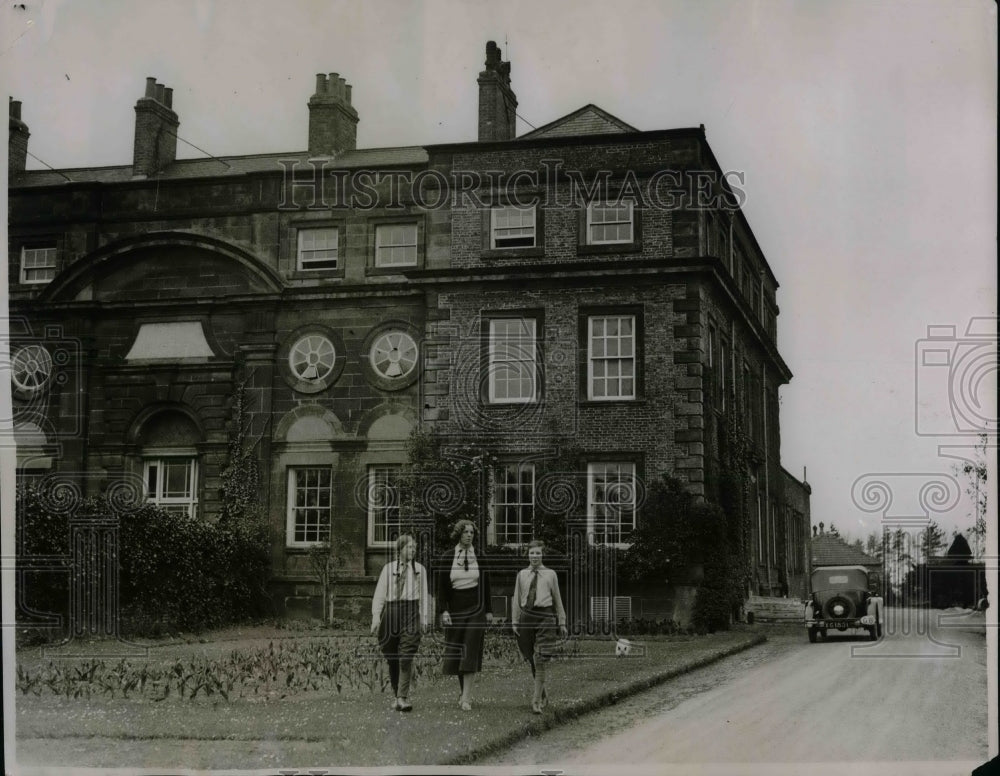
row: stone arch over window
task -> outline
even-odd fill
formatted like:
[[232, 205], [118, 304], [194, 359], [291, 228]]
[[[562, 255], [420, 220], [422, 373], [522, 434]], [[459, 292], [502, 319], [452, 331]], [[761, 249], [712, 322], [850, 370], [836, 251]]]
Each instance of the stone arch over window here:
[[130, 429], [129, 440], [136, 453], [136, 468], [143, 478], [146, 500], [164, 510], [193, 517], [197, 516], [202, 475], [201, 471], [200, 448], [204, 438], [204, 429], [195, 413], [184, 405], [160, 404], [148, 408], [139, 414]]
[[415, 411], [410, 406], [394, 403], [386, 403], [378, 406], [364, 415], [359, 423], [358, 436], [366, 438], [371, 441], [387, 442], [392, 441], [405, 441], [411, 433], [417, 419]]
[[283, 416], [277, 425], [274, 436], [276, 441], [292, 444], [308, 442], [324, 442], [347, 436], [340, 420], [333, 412], [316, 405], [304, 405], [291, 410]]
[[[169, 288], [176, 297], [257, 293], [264, 294], [281, 292], [283, 284], [276, 271], [251, 252], [211, 236], [178, 231], [165, 231], [127, 237], [104, 246], [75, 262], [49, 284], [39, 296], [40, 301], [134, 299], [145, 297], [157, 298], [164, 288]], [[205, 287], [208, 279], [215, 285], [215, 289]], [[197, 268], [197, 272], [189, 272], [186, 264]]]

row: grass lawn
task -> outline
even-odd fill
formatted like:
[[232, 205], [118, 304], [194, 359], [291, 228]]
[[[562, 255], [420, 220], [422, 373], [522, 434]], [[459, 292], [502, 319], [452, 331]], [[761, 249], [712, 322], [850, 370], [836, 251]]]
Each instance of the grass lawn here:
[[[205, 672], [272, 671], [277, 664], [266, 661], [271, 643], [287, 658], [272, 679], [233, 684], [227, 701], [219, 693], [163, 694], [158, 685], [140, 692], [136, 686], [127, 697], [94, 689], [70, 698], [38, 684], [15, 697], [19, 765], [146, 767], [178, 766], [215, 769], [265, 767], [417, 765], [471, 762], [475, 757], [567, 719], [691, 667], [762, 640], [758, 634], [745, 629], [698, 637], [642, 638], [645, 654], [614, 658], [614, 640], [581, 640], [576, 655], [556, 662], [549, 668], [550, 705], [542, 717], [530, 713], [531, 673], [509, 645], [496, 640], [475, 686], [473, 711], [459, 710], [457, 679], [439, 676], [433, 639], [428, 638], [420, 651], [431, 655], [410, 696], [415, 710], [407, 714], [391, 711], [391, 691], [382, 689], [384, 665], [368, 652], [353, 673], [363, 677], [336, 690], [334, 674], [320, 675], [317, 655], [329, 653], [331, 643], [346, 652], [371, 640], [361, 635], [270, 633], [247, 630], [214, 634], [212, 638], [153, 645], [145, 658], [127, 658], [130, 676], [140, 668], [165, 671], [179, 662], [201, 666]], [[17, 665], [30, 676], [56, 670], [64, 677], [102, 658], [55, 660], [36, 649], [19, 652]], [[121, 666], [120, 658], [107, 657], [102, 666]], [[110, 645], [94, 645], [94, 655], [105, 649]], [[241, 661], [230, 660], [235, 650]]]

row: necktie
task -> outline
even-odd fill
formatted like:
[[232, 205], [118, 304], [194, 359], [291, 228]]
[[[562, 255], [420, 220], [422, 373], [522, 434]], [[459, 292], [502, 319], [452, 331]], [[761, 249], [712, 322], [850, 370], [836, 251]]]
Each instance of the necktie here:
[[395, 600], [401, 600], [402, 598], [403, 590], [405, 582], [405, 567], [401, 568], [397, 565], [397, 570], [395, 594]]
[[528, 590], [525, 609], [530, 609], [534, 607], [537, 593], [538, 570], [533, 568], [532, 571], [532, 579]]

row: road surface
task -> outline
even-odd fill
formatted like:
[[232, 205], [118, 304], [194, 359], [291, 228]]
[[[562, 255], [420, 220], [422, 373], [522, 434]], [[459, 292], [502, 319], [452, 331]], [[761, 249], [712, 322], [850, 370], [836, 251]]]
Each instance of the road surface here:
[[[891, 761], [936, 761], [934, 765], [906, 765], [909, 772], [964, 773], [987, 760], [987, 689], [985, 633], [983, 615], [899, 610], [889, 612], [885, 638], [874, 644], [865, 637], [836, 634], [818, 644], [809, 644], [804, 629], [777, 625], [770, 631], [768, 643], [519, 744], [476, 765], [532, 765], [535, 773], [550, 765], [570, 773], [608, 773], [629, 765], [640, 771], [663, 773], [665, 764], [681, 764], [677, 772], [734, 773], [736, 764], [850, 762], [856, 764]], [[766, 772], [801, 772], [801, 766], [775, 769]], [[696, 764], [721, 764], [717, 769], [690, 766]], [[850, 773], [868, 769], [851, 766]]]

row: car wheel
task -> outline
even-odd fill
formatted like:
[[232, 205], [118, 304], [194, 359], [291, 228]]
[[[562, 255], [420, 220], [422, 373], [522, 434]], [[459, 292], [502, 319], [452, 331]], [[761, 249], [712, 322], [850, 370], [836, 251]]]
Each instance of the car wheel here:
[[869, 633], [869, 641], [877, 641], [878, 639], [877, 630], [877, 626], [871, 626], [867, 629]]
[[809, 643], [817, 643], [817, 629], [814, 627], [810, 627], [808, 630]]
[[827, 629], [824, 628], [819, 630], [819, 634], [825, 641], [827, 638]]

